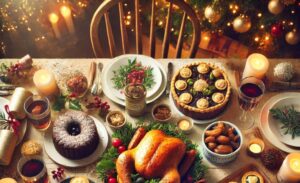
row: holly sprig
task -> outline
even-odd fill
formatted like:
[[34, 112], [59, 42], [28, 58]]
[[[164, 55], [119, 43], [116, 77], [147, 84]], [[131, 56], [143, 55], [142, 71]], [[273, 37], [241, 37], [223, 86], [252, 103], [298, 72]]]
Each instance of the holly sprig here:
[[80, 101], [78, 99], [65, 95], [60, 95], [58, 96], [57, 96], [53, 105], [52, 104], [52, 109], [55, 111], [62, 111], [60, 110], [65, 109], [65, 103], [68, 102], [69, 104], [69, 108], [75, 110], [82, 110], [82, 107]]
[[[109, 148], [106, 153], [104, 153], [97, 165], [96, 170], [99, 175], [99, 178], [105, 182], [110, 182], [109, 180], [117, 176], [116, 167], [115, 163], [120, 153], [116, 145], [114, 142], [115, 139], [122, 140], [121, 144], [127, 147], [131, 140], [134, 134], [138, 127], [143, 127], [148, 131], [156, 129], [161, 130], [168, 135], [181, 139], [186, 145], [188, 150], [194, 149], [197, 150], [198, 154], [189, 172], [189, 177], [195, 182], [201, 179], [202, 182], [207, 169], [202, 162], [202, 157], [198, 150], [198, 146], [191, 141], [185, 134], [178, 129], [176, 125], [168, 123], [164, 124], [156, 122], [146, 122], [141, 120], [136, 123], [136, 127], [134, 127], [130, 124], [126, 124], [123, 128], [115, 130], [112, 135], [113, 139], [113, 146]], [[143, 179], [139, 174], [135, 173], [132, 176], [132, 181], [136, 181], [139, 179]], [[157, 179], [152, 179], [148, 180], [144, 180], [145, 183], [157, 183], [161, 180]]]

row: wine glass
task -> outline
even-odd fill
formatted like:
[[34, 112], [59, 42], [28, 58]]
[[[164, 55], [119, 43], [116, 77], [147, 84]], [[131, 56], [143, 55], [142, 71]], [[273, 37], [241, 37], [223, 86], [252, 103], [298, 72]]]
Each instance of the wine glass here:
[[238, 90], [238, 97], [239, 105], [242, 110], [242, 113], [239, 118], [240, 122], [240, 128], [246, 130], [251, 128], [254, 124], [255, 120], [252, 114], [249, 114], [249, 112], [253, 111], [258, 104], [262, 97], [265, 91], [265, 86], [262, 80], [260, 80], [254, 77], [247, 77], [242, 80]]

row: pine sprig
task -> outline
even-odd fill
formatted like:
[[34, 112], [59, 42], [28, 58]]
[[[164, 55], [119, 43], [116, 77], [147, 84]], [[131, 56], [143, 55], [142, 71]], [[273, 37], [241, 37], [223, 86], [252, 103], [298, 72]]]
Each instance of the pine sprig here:
[[116, 148], [112, 147], [111, 147], [107, 150], [106, 154], [105, 152], [101, 158], [101, 161], [99, 161], [96, 167], [96, 171], [99, 175], [99, 178], [102, 180], [106, 180], [109, 174], [114, 174], [115, 172], [116, 164], [115, 166], [115, 161], [119, 155]]
[[117, 129], [112, 135], [113, 139], [114, 138], [122, 139], [123, 144], [127, 146], [130, 142], [136, 130], [136, 128], [134, 128], [131, 124], [127, 124], [121, 129]]
[[286, 106], [282, 108], [275, 108], [270, 110], [271, 113], [274, 118], [279, 120], [283, 125], [282, 124], [281, 129], [285, 129], [286, 131], [284, 132], [285, 136], [287, 134], [291, 134], [293, 139], [297, 136], [300, 136], [300, 112], [296, 111], [294, 107], [295, 106]]

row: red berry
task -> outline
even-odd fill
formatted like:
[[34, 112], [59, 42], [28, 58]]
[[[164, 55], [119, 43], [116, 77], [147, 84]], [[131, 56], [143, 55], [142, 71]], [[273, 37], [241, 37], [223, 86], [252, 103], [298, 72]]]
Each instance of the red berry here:
[[116, 138], [112, 140], [112, 145], [116, 148], [117, 148], [122, 145], [122, 141], [120, 139]]
[[122, 145], [118, 147], [118, 153], [120, 154], [126, 150], [126, 146]]
[[193, 177], [189, 175], [187, 178], [187, 182], [189, 183], [193, 183], [194, 182]]
[[115, 178], [109, 178], [108, 181], [108, 183], [117, 183], [117, 179]]

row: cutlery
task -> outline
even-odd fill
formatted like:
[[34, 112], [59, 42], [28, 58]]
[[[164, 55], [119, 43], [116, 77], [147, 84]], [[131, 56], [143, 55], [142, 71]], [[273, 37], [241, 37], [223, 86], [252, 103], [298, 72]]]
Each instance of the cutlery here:
[[94, 95], [100, 95], [102, 92], [101, 74], [103, 68], [103, 64], [102, 63], [98, 63], [97, 65], [97, 69], [94, 81], [94, 83], [91, 89], [91, 93]]
[[172, 76], [173, 70], [173, 64], [170, 62], [169, 61], [167, 68], [167, 84], [165, 92], [166, 95], [169, 95], [170, 93], [170, 88]]
[[88, 88], [92, 88], [91, 87], [93, 83], [95, 78], [96, 68], [96, 63], [95, 62], [91, 62], [89, 70], [88, 79]]
[[5, 85], [0, 84], [0, 90], [13, 90], [17, 87], [14, 85], [9, 85], [3, 84]]
[[5, 90], [0, 90], [0, 96], [8, 96], [13, 94], [13, 91], [11, 90], [8, 91], [8, 90], [3, 91]]

